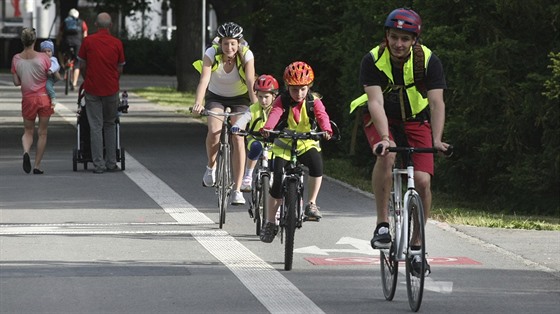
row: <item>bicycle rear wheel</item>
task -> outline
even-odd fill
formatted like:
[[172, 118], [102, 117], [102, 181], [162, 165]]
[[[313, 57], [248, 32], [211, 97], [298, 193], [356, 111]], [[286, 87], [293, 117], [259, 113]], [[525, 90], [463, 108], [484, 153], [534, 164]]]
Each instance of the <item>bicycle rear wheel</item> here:
[[286, 210], [285, 229], [285, 261], [284, 270], [292, 270], [293, 258], [294, 243], [296, 224], [297, 204], [298, 200], [297, 189], [297, 182], [294, 180], [288, 180], [287, 183], [285, 201]]
[[[398, 267], [399, 263], [396, 254], [397, 239], [396, 236], [396, 229], [395, 225], [397, 221], [395, 215], [394, 207], [390, 209], [389, 218], [389, 225], [390, 233], [392, 236], [392, 242], [391, 246], [389, 250], [385, 249], [380, 250], [380, 263], [381, 273], [383, 292], [386, 300], [391, 301], [395, 294], [397, 284], [398, 272]], [[391, 203], [394, 200], [390, 200]]]
[[266, 196], [269, 190], [270, 184], [270, 177], [266, 174], [262, 174], [260, 180], [260, 184], [256, 185], [256, 189], [257, 193], [256, 198], [257, 200], [255, 208], [255, 214], [256, 234], [260, 236], [260, 231], [266, 220], [266, 216], [268, 207], [267, 197]]
[[65, 80], [65, 95], [68, 95], [69, 87], [71, 83], [72, 79], [71, 77], [73, 70], [71, 67], [67, 67], [65, 70], [64, 78]]
[[[406, 264], [406, 278], [408, 299], [411, 310], [415, 312], [419, 310], [422, 301], [426, 271], [425, 237], [424, 212], [420, 197], [416, 194], [411, 194], [408, 201], [407, 210], [409, 214], [408, 221], [409, 219], [408, 246]], [[412, 261], [414, 258], [419, 259], [420, 266], [416, 270], [413, 268]], [[418, 243], [421, 248], [412, 252], [411, 247], [414, 243]]]

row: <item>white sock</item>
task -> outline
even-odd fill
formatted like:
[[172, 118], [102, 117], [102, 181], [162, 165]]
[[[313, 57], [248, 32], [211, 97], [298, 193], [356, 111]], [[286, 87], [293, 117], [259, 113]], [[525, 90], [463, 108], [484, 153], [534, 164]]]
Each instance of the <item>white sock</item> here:
[[245, 174], [245, 176], [252, 176], [253, 170], [255, 169], [246, 169]]

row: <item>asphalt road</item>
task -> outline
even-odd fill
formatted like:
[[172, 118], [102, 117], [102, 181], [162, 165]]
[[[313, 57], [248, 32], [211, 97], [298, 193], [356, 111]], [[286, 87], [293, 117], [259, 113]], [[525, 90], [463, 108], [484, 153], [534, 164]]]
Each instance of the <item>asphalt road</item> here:
[[[318, 202], [325, 217], [318, 223], [306, 223], [297, 233], [293, 271], [283, 271], [283, 247], [278, 238], [271, 244], [260, 243], [246, 206], [230, 207], [223, 230], [217, 226], [217, 201], [213, 189], [200, 186], [206, 158], [204, 149], [205, 125], [196, 120], [177, 114], [174, 108], [158, 106], [131, 94], [129, 113], [121, 118], [121, 141], [126, 153], [126, 171], [96, 175], [79, 165], [77, 172], [72, 171], [72, 153], [76, 140], [76, 93], [64, 96], [61, 84], [56, 88], [63, 104], [51, 119], [47, 148], [43, 162], [44, 175], [24, 174], [21, 165], [21, 140], [20, 91], [12, 86], [10, 75], [0, 74], [0, 313], [348, 313], [389, 313], [409, 311], [403, 272], [393, 302], [384, 301], [377, 255], [368, 245], [375, 222], [372, 196], [326, 178]], [[560, 232], [487, 229], [447, 225], [431, 221], [427, 226], [428, 251], [433, 273], [428, 277], [421, 311], [427, 313], [557, 313], [560, 306]], [[175, 78], [124, 76], [121, 84], [123, 89], [145, 86], [175, 86]]]

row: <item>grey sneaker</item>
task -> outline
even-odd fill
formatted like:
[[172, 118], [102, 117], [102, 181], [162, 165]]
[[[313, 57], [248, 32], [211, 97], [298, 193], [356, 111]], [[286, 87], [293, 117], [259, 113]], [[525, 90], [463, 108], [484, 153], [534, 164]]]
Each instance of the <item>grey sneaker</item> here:
[[322, 218], [322, 214], [320, 213], [319, 208], [315, 203], [308, 203], [305, 208], [305, 214], [308, 218], [310, 220], [317, 220], [321, 218]]
[[206, 170], [203, 177], [203, 186], [208, 187], [214, 186], [215, 182], [215, 177], [216, 169], [208, 168], [210, 167], [206, 166]]
[[273, 242], [274, 239], [278, 231], [278, 230], [277, 226], [273, 223], [269, 222], [266, 222], [265, 226], [261, 229], [260, 234], [260, 239], [262, 242], [269, 243]]
[[234, 205], [244, 205], [246, 201], [245, 200], [241, 191], [233, 190], [231, 196], [231, 204]]

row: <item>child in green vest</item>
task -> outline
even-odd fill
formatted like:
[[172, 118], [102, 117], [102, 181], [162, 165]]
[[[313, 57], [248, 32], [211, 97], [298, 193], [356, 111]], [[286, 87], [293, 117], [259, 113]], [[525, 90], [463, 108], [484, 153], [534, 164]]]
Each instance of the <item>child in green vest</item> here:
[[[257, 79], [254, 85], [254, 89], [258, 98], [258, 102], [251, 105], [244, 115], [239, 118], [236, 123], [232, 126], [231, 130], [234, 134], [247, 125], [255, 131], [260, 130], [266, 122], [274, 100], [278, 94], [279, 85], [277, 81], [273, 76], [264, 74]], [[263, 144], [251, 135], [247, 136], [247, 143], [248, 153], [245, 172], [241, 187], [241, 192], [250, 192], [252, 188], [252, 174], [259, 158], [263, 150]]]

